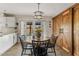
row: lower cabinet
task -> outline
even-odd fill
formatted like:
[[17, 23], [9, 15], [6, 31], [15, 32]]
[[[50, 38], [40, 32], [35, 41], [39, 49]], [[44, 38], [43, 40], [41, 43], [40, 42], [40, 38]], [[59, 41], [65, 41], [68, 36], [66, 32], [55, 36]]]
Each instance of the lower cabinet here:
[[16, 33], [12, 33], [12, 34], [5, 35], [2, 37], [0, 37], [0, 55], [7, 51], [9, 49], [15, 44], [17, 43], [17, 37]]
[[17, 34], [15, 32], [13, 35], [13, 44], [16, 44], [17, 42]]

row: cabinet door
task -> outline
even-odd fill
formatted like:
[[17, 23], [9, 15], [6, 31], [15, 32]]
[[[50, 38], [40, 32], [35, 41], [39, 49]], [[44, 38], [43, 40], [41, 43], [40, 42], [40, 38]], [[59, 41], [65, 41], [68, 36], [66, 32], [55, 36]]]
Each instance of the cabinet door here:
[[4, 53], [6, 51], [14, 45], [13, 42], [13, 34], [7, 34], [9, 35], [4, 35], [4, 36], [0, 38], [0, 54]]
[[10, 43], [9, 39], [10, 38], [6, 35], [2, 37], [1, 44], [1, 53], [3, 53], [9, 49], [11, 45], [12, 44], [8, 44]]
[[9, 34], [8, 37], [9, 35], [9, 39], [8, 40], [11, 47], [13, 44], [13, 34]]
[[62, 14], [63, 20], [63, 25], [62, 23], [63, 27], [63, 49], [70, 53], [72, 53], [72, 9], [70, 9], [66, 11]]
[[16, 44], [17, 42], [17, 34], [15, 32], [13, 35], [13, 44]]
[[0, 28], [3, 27], [7, 26], [6, 25], [6, 18], [4, 17], [0, 17]]
[[0, 39], [0, 55], [4, 52], [1, 50], [3, 50], [2, 46], [3, 48], [3, 41], [1, 40], [3, 40], [1, 36]]
[[7, 27], [16, 27], [16, 22], [15, 17], [6, 17], [7, 21]]
[[75, 7], [74, 10], [74, 53], [75, 55], [79, 55], [79, 5]]

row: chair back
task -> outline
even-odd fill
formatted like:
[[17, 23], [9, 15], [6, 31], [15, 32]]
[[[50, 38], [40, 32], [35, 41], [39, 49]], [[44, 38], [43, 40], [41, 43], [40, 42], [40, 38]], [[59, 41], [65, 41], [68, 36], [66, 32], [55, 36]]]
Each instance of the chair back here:
[[25, 45], [25, 36], [23, 35], [21, 36], [19, 36], [20, 42], [23, 49]]
[[26, 39], [26, 36], [24, 35], [19, 36], [24, 40]]
[[34, 53], [34, 55], [40, 56], [44, 56], [47, 55], [48, 44], [49, 40], [42, 41], [38, 41], [32, 40], [33, 49]]
[[51, 36], [50, 42], [53, 47], [55, 47], [58, 37], [59, 36], [53, 36], [52, 38]]

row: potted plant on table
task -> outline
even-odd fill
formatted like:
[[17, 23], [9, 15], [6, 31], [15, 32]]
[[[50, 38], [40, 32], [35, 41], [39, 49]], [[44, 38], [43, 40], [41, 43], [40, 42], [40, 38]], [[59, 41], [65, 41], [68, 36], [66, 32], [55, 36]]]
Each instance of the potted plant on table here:
[[38, 41], [40, 40], [41, 36], [42, 29], [39, 27], [38, 27], [35, 32], [36, 32], [36, 36]]

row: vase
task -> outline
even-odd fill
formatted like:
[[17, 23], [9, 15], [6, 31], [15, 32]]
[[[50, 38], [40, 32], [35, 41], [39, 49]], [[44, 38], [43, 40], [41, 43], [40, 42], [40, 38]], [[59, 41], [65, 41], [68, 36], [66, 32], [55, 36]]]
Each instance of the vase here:
[[37, 40], [40, 41], [41, 35], [41, 33], [37, 33], [36, 37], [37, 35]]

